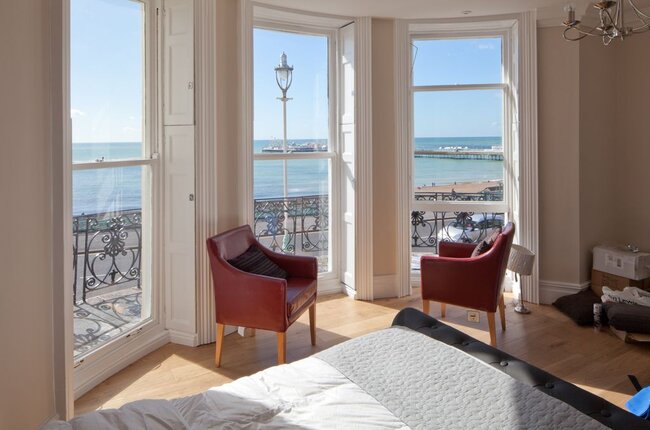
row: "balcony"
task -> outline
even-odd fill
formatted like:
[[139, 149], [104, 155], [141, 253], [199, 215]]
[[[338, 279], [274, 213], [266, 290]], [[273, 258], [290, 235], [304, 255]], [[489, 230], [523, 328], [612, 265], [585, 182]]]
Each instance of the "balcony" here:
[[73, 216], [73, 273], [74, 356], [78, 357], [91, 350], [128, 331], [142, 320], [142, 296], [141, 281], [142, 237], [141, 210]]
[[[130, 330], [143, 320], [142, 307], [143, 292], [141, 286], [142, 242], [142, 223], [140, 209], [121, 212], [81, 215], [73, 218], [74, 286], [73, 284], [75, 358]], [[329, 215], [329, 198], [323, 194], [297, 197], [255, 200], [253, 228], [259, 241], [274, 251], [300, 255], [312, 255], [318, 259], [319, 271], [328, 271]], [[473, 243], [480, 241], [495, 228], [503, 225], [505, 216], [501, 213], [445, 212], [413, 211], [411, 217], [412, 270], [419, 270], [419, 255], [436, 253], [440, 241], [458, 241]], [[440, 192], [415, 194], [416, 201], [502, 201], [502, 188], [474, 193]]]

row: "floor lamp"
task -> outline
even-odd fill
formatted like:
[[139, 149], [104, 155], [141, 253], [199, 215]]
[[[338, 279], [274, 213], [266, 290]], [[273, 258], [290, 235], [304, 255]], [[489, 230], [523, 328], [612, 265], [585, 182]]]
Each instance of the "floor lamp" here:
[[[520, 245], [513, 244], [511, 249], [507, 268], [515, 274], [515, 280], [518, 280], [517, 276], [528, 276], [532, 274], [535, 258], [535, 254], [526, 248]], [[523, 288], [520, 284], [520, 291], [518, 303], [515, 308], [515, 312], [525, 314], [531, 313], [530, 311], [525, 305], [523, 299]]]

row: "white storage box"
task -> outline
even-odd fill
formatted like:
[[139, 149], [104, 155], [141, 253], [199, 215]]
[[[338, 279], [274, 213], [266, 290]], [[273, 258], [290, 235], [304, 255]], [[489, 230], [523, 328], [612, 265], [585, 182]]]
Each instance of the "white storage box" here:
[[626, 248], [613, 246], [596, 246], [593, 250], [593, 269], [603, 272], [623, 277], [634, 280], [641, 280], [650, 277], [650, 253], [640, 252], [635, 253], [627, 250]]

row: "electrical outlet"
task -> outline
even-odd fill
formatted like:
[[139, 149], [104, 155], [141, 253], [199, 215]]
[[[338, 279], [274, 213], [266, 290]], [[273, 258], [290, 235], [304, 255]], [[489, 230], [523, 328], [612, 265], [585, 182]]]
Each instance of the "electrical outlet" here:
[[478, 311], [473, 311], [469, 310], [471, 311], [467, 311], [467, 318], [469, 322], [479, 323], [480, 321], [480, 315]]

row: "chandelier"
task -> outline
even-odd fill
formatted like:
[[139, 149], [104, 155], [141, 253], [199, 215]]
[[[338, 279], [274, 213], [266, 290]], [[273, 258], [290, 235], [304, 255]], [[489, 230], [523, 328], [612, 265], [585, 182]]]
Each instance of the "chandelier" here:
[[[635, 33], [639, 33], [644, 32], [650, 29], [650, 16], [644, 13], [640, 8], [636, 6], [633, 0], [623, 0], [615, 1], [612, 0], [608, 1], [599, 1], [592, 5], [598, 12], [600, 24], [592, 27], [586, 26], [576, 19], [575, 8], [571, 3], [564, 8], [567, 13], [567, 20], [563, 22], [565, 28], [563, 32], [564, 39], [571, 41], [577, 41], [589, 36], [594, 36], [601, 37], [604, 45], [608, 45], [613, 40], [619, 38], [622, 40]], [[636, 27], [627, 24], [624, 10], [626, 2], [627, 3], [639, 22]]]

